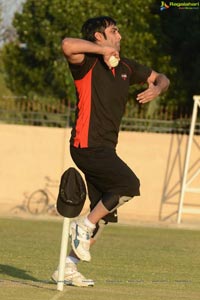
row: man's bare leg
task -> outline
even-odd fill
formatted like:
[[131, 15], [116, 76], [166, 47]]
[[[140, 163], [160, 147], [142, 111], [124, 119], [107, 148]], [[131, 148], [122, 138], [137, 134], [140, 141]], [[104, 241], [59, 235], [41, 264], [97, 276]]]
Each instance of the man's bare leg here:
[[102, 202], [103, 201], [99, 201], [95, 207], [89, 214], [87, 217], [88, 220], [93, 224], [97, 224], [100, 219], [101, 219], [109, 213], [109, 212], [105, 207]]

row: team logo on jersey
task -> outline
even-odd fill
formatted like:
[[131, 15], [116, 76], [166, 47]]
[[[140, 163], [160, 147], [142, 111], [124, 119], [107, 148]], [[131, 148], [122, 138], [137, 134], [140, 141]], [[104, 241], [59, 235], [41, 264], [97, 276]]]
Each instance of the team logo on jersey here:
[[127, 74], [122, 74], [121, 76], [123, 80], [126, 80], [127, 78]]

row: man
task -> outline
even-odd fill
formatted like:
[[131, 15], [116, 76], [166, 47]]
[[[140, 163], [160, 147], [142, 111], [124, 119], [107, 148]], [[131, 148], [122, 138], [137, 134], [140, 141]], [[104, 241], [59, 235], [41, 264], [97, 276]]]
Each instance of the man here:
[[[159, 73], [130, 59], [120, 57], [120, 46], [121, 36], [114, 20], [106, 16], [88, 19], [82, 27], [83, 39], [71, 38], [65, 38], [62, 45], [63, 52], [68, 62], [75, 84], [77, 95], [77, 114], [70, 141], [70, 150], [72, 158], [79, 169], [84, 173], [88, 189], [91, 210], [87, 217], [78, 219], [71, 224], [72, 250], [66, 259], [65, 278], [67, 283], [78, 286], [89, 286], [94, 284], [93, 280], [87, 279], [77, 271], [76, 265], [79, 260], [90, 261], [90, 247], [96, 240], [105, 225], [109, 222], [117, 222], [117, 208], [135, 196], [140, 195], [140, 183], [138, 178], [128, 166], [117, 156], [116, 151], [120, 123], [128, 100], [128, 90], [130, 85], [148, 82], [148, 88], [137, 96], [137, 101], [142, 104], [149, 102], [168, 89], [169, 81], [165, 75]], [[120, 61], [114, 69], [108, 61], [112, 55]], [[56, 281], [58, 277], [58, 271], [55, 271], [52, 277]]]

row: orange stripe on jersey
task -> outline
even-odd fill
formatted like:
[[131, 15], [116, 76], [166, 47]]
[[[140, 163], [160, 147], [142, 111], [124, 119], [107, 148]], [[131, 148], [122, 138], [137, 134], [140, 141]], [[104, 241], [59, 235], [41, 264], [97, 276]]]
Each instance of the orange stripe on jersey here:
[[78, 105], [78, 115], [75, 130], [76, 130], [76, 134], [74, 138], [74, 144], [75, 148], [80, 146], [81, 148], [88, 147], [88, 136], [90, 119], [91, 107], [91, 88], [92, 68], [85, 76], [83, 79], [74, 81], [78, 95], [79, 100]]

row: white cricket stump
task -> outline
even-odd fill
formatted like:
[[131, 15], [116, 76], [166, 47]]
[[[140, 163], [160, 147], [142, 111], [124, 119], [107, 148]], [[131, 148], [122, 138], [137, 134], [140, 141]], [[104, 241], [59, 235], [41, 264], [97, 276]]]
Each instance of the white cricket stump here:
[[60, 255], [59, 266], [58, 271], [58, 275], [57, 290], [62, 291], [63, 291], [64, 283], [64, 276], [65, 264], [67, 249], [68, 246], [69, 232], [70, 218], [68, 218], [64, 217], [63, 223], [62, 234], [61, 242]]

